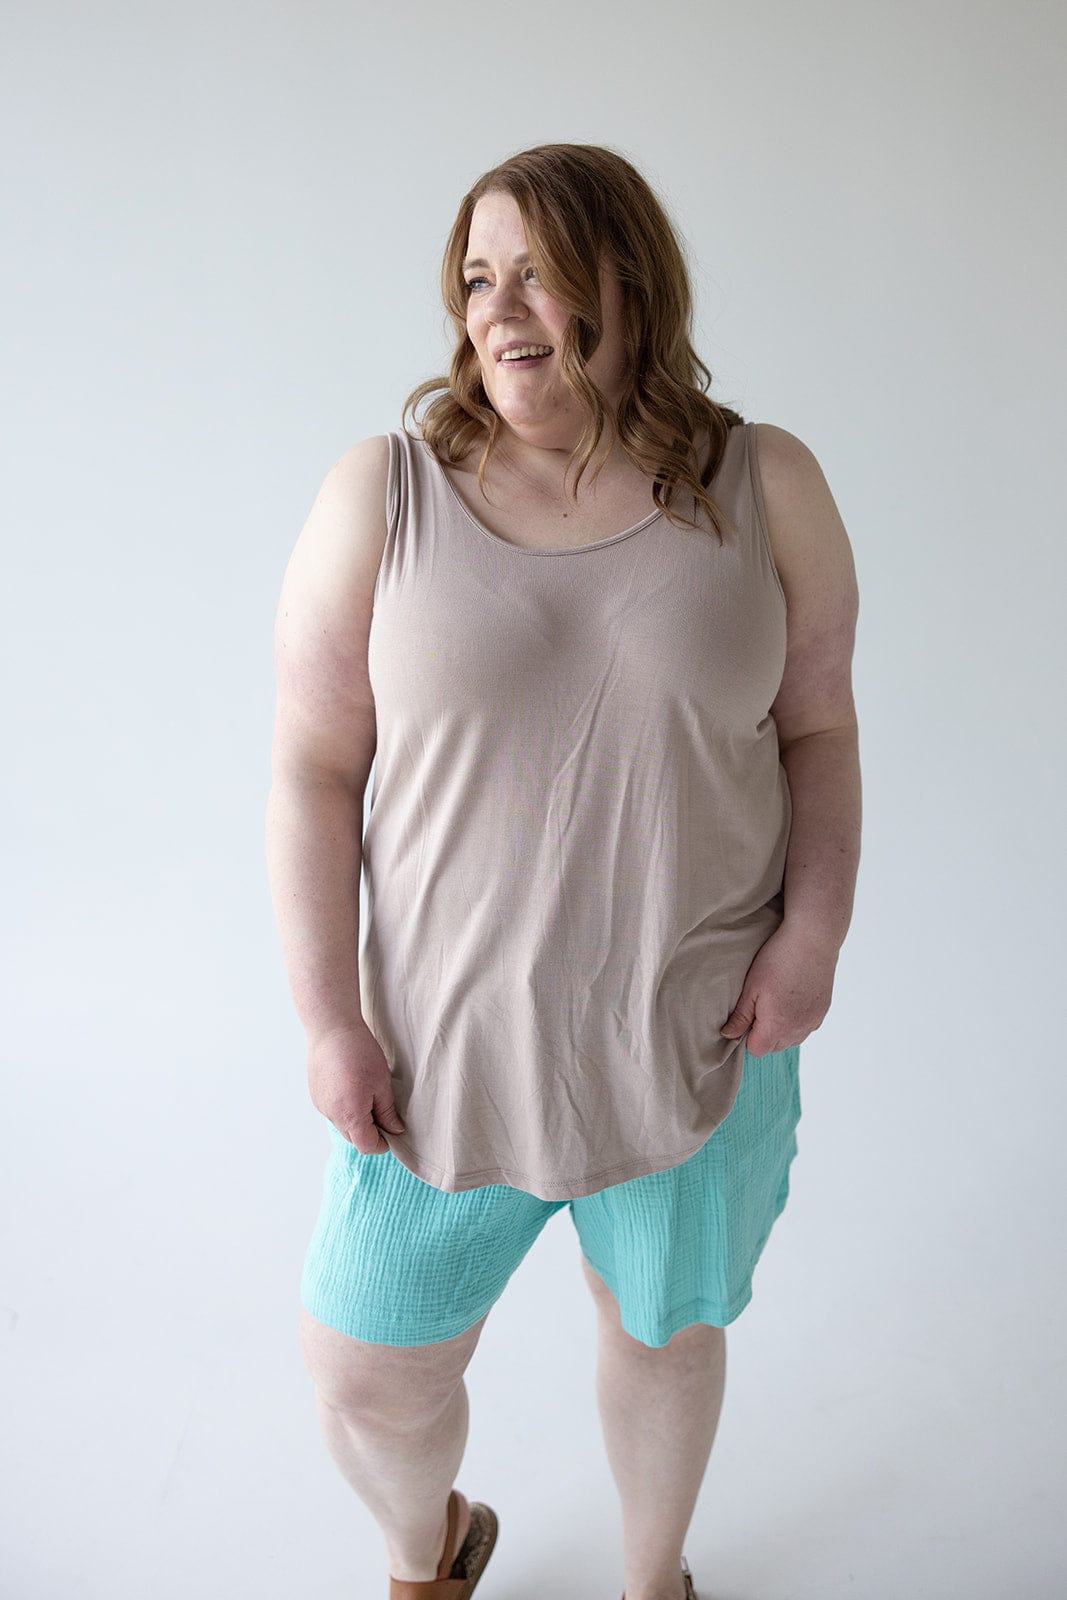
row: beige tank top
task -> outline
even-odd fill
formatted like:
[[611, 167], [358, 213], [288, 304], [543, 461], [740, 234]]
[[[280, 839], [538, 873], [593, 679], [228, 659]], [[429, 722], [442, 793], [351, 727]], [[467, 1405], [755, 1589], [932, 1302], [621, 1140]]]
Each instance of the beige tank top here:
[[679, 1164], [696, 1153], [730, 1112], [741, 1083], [745, 1041], [720, 1037], [755, 953], [780, 924], [791, 803], [770, 708], [785, 668], [786, 604], [767, 538], [752, 422], [733, 426], [709, 493], [730, 523], [722, 546], [690, 494], [682, 503], [699, 528], [676, 526], [657, 510], [624, 532], [570, 549], [533, 550], [507, 542], [475, 519], [425, 442], [391, 432], [387, 538], [376, 582], [367, 660], [378, 720], [374, 783], [362, 848], [367, 908], [359, 966], [363, 1013], [389, 1061], [404, 1134], [383, 1133], [397, 1159], [424, 1181], [447, 1192], [505, 1183], [547, 1200], [575, 1198]]

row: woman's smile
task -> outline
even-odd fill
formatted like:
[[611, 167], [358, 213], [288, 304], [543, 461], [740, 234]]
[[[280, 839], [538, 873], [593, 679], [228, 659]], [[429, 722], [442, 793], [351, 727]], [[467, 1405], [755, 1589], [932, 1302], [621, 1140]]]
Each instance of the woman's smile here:
[[517, 369], [528, 370], [546, 363], [551, 360], [552, 352], [546, 354], [529, 355], [518, 357], [512, 356], [499, 358], [498, 367], [505, 370]]

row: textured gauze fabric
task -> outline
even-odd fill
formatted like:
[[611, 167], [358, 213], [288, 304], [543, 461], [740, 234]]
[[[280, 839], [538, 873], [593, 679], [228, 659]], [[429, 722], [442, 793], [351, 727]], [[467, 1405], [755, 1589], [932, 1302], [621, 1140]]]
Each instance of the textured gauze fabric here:
[[389, 433], [388, 533], [376, 581], [367, 661], [378, 721], [374, 781], [362, 848], [366, 907], [359, 973], [362, 1010], [389, 1063], [404, 1134], [382, 1132], [396, 1157], [421, 1180], [448, 1192], [505, 1183], [546, 1200], [578, 1198], [688, 1160], [729, 1114], [741, 1083], [745, 1042], [720, 1036], [756, 952], [781, 923], [791, 802], [770, 707], [785, 669], [786, 603], [767, 535], [753, 423], [734, 424], [708, 492], [727, 520], [723, 544], [690, 493], [682, 503], [699, 526], [681, 527], [656, 510], [624, 532], [567, 550], [530, 550], [495, 535], [470, 512], [425, 440]]

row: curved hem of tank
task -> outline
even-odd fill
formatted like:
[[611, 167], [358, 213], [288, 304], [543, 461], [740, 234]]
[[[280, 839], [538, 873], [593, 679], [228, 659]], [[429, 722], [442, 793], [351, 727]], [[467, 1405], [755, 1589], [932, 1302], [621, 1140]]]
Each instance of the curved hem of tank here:
[[544, 1201], [557, 1202], [586, 1197], [630, 1180], [669, 1170], [686, 1162], [697, 1154], [716, 1130], [714, 1129], [687, 1150], [664, 1159], [642, 1160], [614, 1166], [575, 1183], [563, 1181], [546, 1186], [553, 1191], [547, 1194], [530, 1186], [531, 1179], [524, 1173], [513, 1174], [507, 1168], [495, 1167], [460, 1173], [448, 1172], [418, 1156], [397, 1137], [382, 1130], [395, 1157], [417, 1178], [444, 1192], [456, 1193], [489, 1186], [506, 1186], [518, 1189]]

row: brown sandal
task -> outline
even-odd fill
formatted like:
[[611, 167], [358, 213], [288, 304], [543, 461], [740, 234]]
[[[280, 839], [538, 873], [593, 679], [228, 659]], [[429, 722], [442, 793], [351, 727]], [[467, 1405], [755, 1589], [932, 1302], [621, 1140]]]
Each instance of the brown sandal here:
[[[685, 1600], [699, 1600], [694, 1587], [690, 1569], [684, 1553], [681, 1558], [681, 1564], [685, 1581]], [[625, 1592], [621, 1599], [625, 1600]]]
[[469, 1503], [470, 1527], [462, 1546], [450, 1564], [448, 1558], [459, 1525], [461, 1508], [467, 1502], [457, 1489], [450, 1492], [447, 1511], [447, 1525], [443, 1553], [436, 1578], [431, 1580], [404, 1580], [390, 1576], [390, 1600], [469, 1600], [494, 1548], [498, 1531], [498, 1518], [489, 1506], [477, 1501]]

